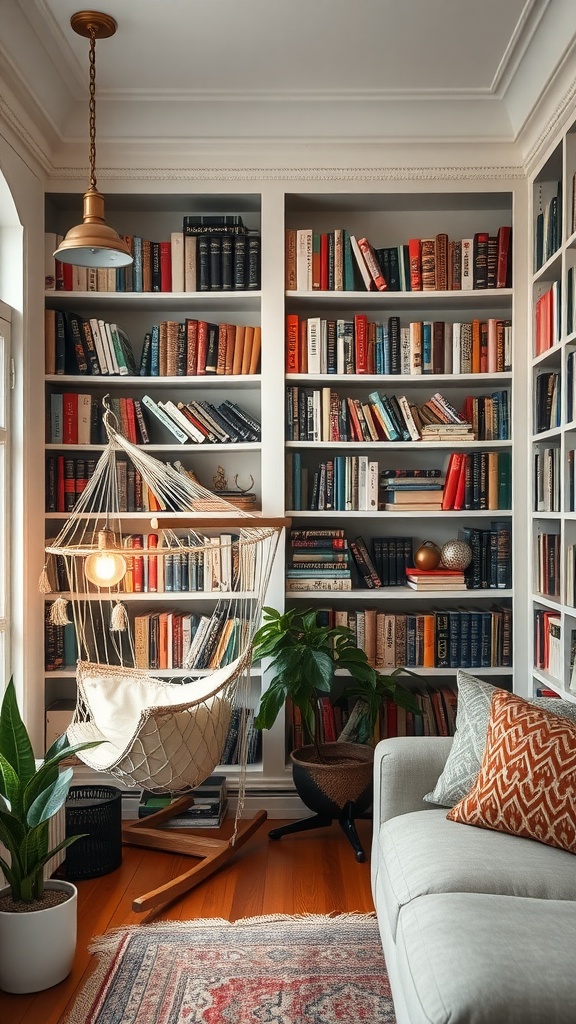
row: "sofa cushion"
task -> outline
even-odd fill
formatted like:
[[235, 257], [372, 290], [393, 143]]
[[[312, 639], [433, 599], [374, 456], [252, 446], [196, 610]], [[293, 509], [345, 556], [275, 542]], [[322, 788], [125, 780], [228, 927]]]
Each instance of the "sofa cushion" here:
[[[424, 796], [424, 801], [451, 808], [467, 794], [476, 780], [484, 752], [492, 697], [495, 691], [493, 684], [481, 680], [460, 669], [457, 676], [458, 694], [455, 737], [446, 764], [433, 791]], [[576, 704], [567, 701], [547, 698], [536, 698], [530, 703], [566, 717], [576, 723]]]
[[541, 1024], [546, 1021], [562, 1024], [573, 1024], [576, 1017], [576, 974], [573, 963], [573, 940], [576, 933], [576, 903], [512, 898], [508, 896], [455, 893], [427, 896], [413, 901], [402, 910], [397, 931], [397, 976], [412, 1024]]
[[570, 723], [560, 716], [536, 707], [519, 697], [497, 690], [493, 695], [485, 750], [480, 772], [469, 794], [447, 813], [448, 818], [457, 822], [529, 838], [576, 853], [576, 724]]
[[388, 915], [391, 932], [395, 935], [399, 911], [412, 900], [430, 893], [472, 892], [491, 893], [559, 900], [576, 900], [576, 876], [573, 857], [570, 853], [544, 846], [539, 842], [481, 829], [465, 828], [447, 819], [445, 809], [432, 809], [424, 814], [418, 810], [389, 820], [381, 826], [378, 837], [378, 888], [386, 897], [377, 910]]

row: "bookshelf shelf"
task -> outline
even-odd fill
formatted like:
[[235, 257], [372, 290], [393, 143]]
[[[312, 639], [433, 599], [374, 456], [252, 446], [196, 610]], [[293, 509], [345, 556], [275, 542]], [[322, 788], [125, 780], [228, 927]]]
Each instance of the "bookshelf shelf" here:
[[512, 447], [512, 441], [477, 441], [467, 440], [465, 441], [412, 441], [408, 442], [398, 441], [391, 442], [328, 441], [286, 441], [286, 448], [307, 449], [342, 449], [359, 451], [363, 449], [396, 451], [403, 450], [417, 451], [422, 453], [436, 449], [444, 451], [459, 450], [483, 450], [500, 448], [504, 449]]
[[261, 375], [213, 375], [191, 376], [151, 376], [105, 375], [88, 378], [84, 375], [70, 375], [52, 374], [45, 377], [46, 383], [63, 387], [80, 386], [84, 389], [105, 386], [106, 388], [131, 389], [137, 388], [139, 392], [148, 389], [180, 389], [187, 392], [192, 388], [215, 389], [225, 382], [227, 390], [243, 390], [261, 387]]
[[285, 513], [293, 519], [325, 520], [368, 519], [383, 523], [389, 520], [406, 518], [413, 522], [415, 517], [429, 519], [453, 520], [460, 521], [464, 518], [468, 520], [503, 518], [512, 516], [512, 509], [493, 509], [491, 510], [422, 510], [416, 513], [412, 510], [408, 511], [387, 511], [383, 512], [357, 511], [345, 511], [325, 510], [321, 511], [303, 510], [290, 510]]
[[339, 310], [356, 308], [370, 311], [381, 310], [383, 314], [389, 315], [395, 311], [428, 308], [438, 315], [442, 311], [465, 310], [467, 315], [473, 316], [475, 311], [481, 312], [488, 309], [503, 310], [510, 308], [512, 293], [512, 289], [489, 289], [491, 290], [449, 291], [370, 292], [362, 291], [286, 291], [286, 304], [291, 310], [306, 309], [316, 306], [323, 308], [327, 306]]
[[[148, 452], [166, 453], [183, 452], [205, 453], [210, 452], [259, 452], [262, 446], [258, 443], [248, 443], [196, 444], [192, 442], [180, 445], [176, 440], [174, 444], [155, 444], [151, 443], [145, 446]], [[82, 450], [87, 451], [100, 452], [104, 450], [104, 445], [80, 444], [59, 444], [47, 443], [44, 449], [48, 452], [53, 451], [73, 453]]]
[[151, 313], [172, 311], [177, 312], [230, 311], [246, 313], [260, 311], [261, 291], [242, 292], [238, 291], [208, 291], [184, 293], [169, 292], [62, 291], [46, 291], [46, 308], [69, 310], [81, 309], [87, 306], [96, 310], [111, 309], [117, 311], [127, 307], [131, 310], [144, 311]]
[[369, 600], [380, 602], [387, 601], [417, 601], [422, 603], [440, 600], [460, 601], [489, 599], [493, 601], [497, 599], [511, 598], [514, 592], [508, 589], [464, 590], [428, 591], [416, 591], [408, 587], [383, 587], [370, 590], [358, 589], [341, 593], [329, 591], [286, 591], [287, 595], [292, 599], [305, 600], [309, 597], [323, 597], [325, 601], [336, 597], [362, 601]]
[[510, 383], [512, 379], [512, 372], [500, 373], [452, 374], [428, 374], [416, 375], [394, 374], [291, 374], [286, 374], [287, 383], [293, 382], [305, 385], [310, 384], [357, 386], [377, 385], [388, 388], [400, 385], [412, 387], [429, 387], [434, 388], [437, 384], [446, 387], [477, 387], [482, 388], [501, 384], [505, 385]]

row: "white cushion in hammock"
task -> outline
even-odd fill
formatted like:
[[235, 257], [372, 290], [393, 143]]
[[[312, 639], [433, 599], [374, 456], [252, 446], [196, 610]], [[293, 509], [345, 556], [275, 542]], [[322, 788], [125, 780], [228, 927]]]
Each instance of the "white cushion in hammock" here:
[[143, 714], [150, 713], [155, 710], [169, 709], [207, 701], [209, 707], [210, 695], [214, 694], [229, 680], [234, 679], [237, 661], [228, 666], [190, 683], [183, 684], [166, 682], [136, 669], [125, 669], [102, 665], [83, 665], [79, 668], [85, 697], [89, 707], [91, 719], [101, 734], [122, 752], [136, 735]]
[[230, 723], [232, 706], [225, 692], [227, 686], [236, 676], [239, 665], [238, 661], [191, 683], [183, 684], [164, 682], [141, 671], [110, 666], [78, 663], [79, 686], [91, 718], [89, 723], [77, 722], [67, 731], [70, 741], [76, 743], [88, 738], [106, 738], [99, 746], [81, 753], [82, 761], [97, 770], [110, 771], [136, 785], [158, 792], [181, 792], [195, 787], [213, 772], [218, 763]]

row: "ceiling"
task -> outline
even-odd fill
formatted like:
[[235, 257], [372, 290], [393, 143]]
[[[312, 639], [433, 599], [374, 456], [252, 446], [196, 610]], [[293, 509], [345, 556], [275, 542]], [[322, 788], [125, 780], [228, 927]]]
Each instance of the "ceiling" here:
[[[576, 2], [568, 0], [289, 0], [103, 0], [101, 9], [118, 21], [116, 36], [96, 43], [97, 126], [99, 146], [176, 144], [191, 139], [198, 145], [219, 140], [333, 142], [441, 141], [514, 142], [521, 133], [541, 92], [571, 60], [576, 73]], [[1, 0], [0, 74], [8, 104], [14, 103], [54, 165], [70, 161], [86, 150], [88, 86], [88, 41], [72, 32], [69, 16], [81, 8], [76, 0]]]

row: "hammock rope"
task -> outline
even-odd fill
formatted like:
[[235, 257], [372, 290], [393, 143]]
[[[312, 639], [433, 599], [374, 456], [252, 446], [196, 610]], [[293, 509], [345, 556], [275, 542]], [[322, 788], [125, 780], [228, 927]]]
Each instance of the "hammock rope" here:
[[[116, 420], [105, 400], [104, 424], [109, 439], [85, 488], [56, 538], [46, 544], [47, 560], [41, 575], [41, 591], [61, 591], [64, 579], [78, 647], [76, 712], [67, 737], [75, 743], [94, 736], [103, 742], [78, 756], [90, 767], [111, 774], [128, 786], [138, 786], [155, 793], [188, 793], [206, 779], [220, 763], [231, 728], [238, 729], [239, 786], [236, 827], [244, 806], [248, 750], [255, 703], [250, 674], [252, 639], [259, 622], [284, 520], [260, 519], [202, 487], [194, 477], [156, 459], [118, 432]], [[121, 511], [120, 462], [131, 462], [157, 507], [151, 525], [156, 546], [131, 548], [133, 534], [126, 532], [135, 523]], [[169, 568], [204, 576], [204, 590], [143, 592], [132, 602], [130, 588], [141, 571], [167, 578]], [[127, 572], [114, 586], [98, 586], [87, 575], [87, 558], [97, 553], [119, 558]], [[147, 668], [146, 639], [156, 627], [156, 615], [162, 620], [164, 674]], [[63, 596], [57, 597], [52, 608], [53, 620], [62, 623], [67, 615]], [[170, 635], [180, 637], [175, 659], [170, 657]], [[187, 605], [185, 613], [176, 608], [179, 596]]]

